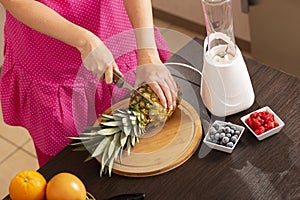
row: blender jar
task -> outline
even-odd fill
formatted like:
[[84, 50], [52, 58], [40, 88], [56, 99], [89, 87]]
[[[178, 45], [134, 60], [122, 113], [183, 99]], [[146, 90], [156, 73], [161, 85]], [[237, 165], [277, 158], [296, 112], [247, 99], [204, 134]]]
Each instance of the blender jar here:
[[202, 0], [202, 5], [204, 13], [205, 20], [207, 33], [207, 48], [206, 50], [213, 61], [219, 63], [229, 63], [235, 57], [236, 53], [236, 47], [235, 43], [233, 27], [232, 8], [232, 4], [231, 0]]

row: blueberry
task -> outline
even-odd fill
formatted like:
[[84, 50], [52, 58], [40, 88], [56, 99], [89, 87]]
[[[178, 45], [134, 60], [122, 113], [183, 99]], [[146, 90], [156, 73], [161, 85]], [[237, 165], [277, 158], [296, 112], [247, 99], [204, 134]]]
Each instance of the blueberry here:
[[212, 140], [210, 136], [207, 136], [207, 141], [211, 142]]
[[218, 131], [213, 127], [211, 127], [209, 131], [211, 134], [214, 134]]
[[225, 132], [225, 131], [224, 127], [220, 127], [222, 128], [219, 128], [218, 133], [220, 133]]
[[218, 141], [216, 140], [212, 140], [212, 142], [216, 144]]
[[235, 132], [232, 128], [230, 131], [230, 135], [231, 133], [233, 135]]
[[236, 135], [236, 134], [231, 137], [234, 137], [239, 138], [239, 135]]
[[212, 125], [210, 128], [210, 131], [214, 131], [215, 129]]
[[235, 145], [231, 142], [229, 142], [226, 144], [226, 146], [231, 148]]
[[225, 133], [223, 132], [219, 134], [221, 135], [219, 137], [221, 140], [224, 136], [225, 138]]
[[237, 139], [234, 135], [233, 137], [231, 137], [230, 141], [234, 143], [236, 143]]
[[219, 124], [215, 123], [214, 122], [213, 126], [217, 131], [219, 128]]
[[222, 142], [225, 144], [229, 142], [229, 138], [227, 137], [223, 137]]
[[230, 133], [231, 131], [231, 129], [227, 126], [225, 129], [225, 131], [226, 133]]
[[227, 137], [229, 138], [233, 136], [229, 133], [227, 133], [226, 136]]
[[214, 137], [216, 139], [214, 140], [219, 140], [220, 136], [219, 132], [218, 134], [217, 132]]
[[236, 130], [235, 133], [236, 135], [240, 135], [241, 132], [238, 130]]

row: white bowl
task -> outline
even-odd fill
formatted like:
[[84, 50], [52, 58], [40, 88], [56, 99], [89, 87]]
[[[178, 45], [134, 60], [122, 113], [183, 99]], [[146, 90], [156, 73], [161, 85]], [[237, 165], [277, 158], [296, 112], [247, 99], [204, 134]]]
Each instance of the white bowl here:
[[[256, 138], [260, 141], [277, 133], [282, 129], [285, 124], [276, 114], [272, 109], [267, 106], [261, 108], [246, 115], [242, 117], [241, 116], [241, 120], [244, 124], [252, 133]], [[263, 111], [268, 111], [268, 112], [273, 114], [274, 116], [274, 120], [280, 125], [276, 127], [259, 135], [258, 135], [247, 125], [246, 121], [247, 117], [248, 119], [252, 113], [256, 112], [260, 112]]]
[[243, 126], [241, 126], [228, 122], [227, 122], [216, 120], [212, 125], [212, 126], [216, 123], [224, 123], [232, 125], [238, 130], [240, 131], [240, 134], [235, 143], [233, 147], [229, 147], [214, 143], [207, 140], [209, 133], [207, 133], [203, 141], [207, 146], [213, 149], [214, 149], [229, 153], [232, 153], [240, 139], [245, 129]]

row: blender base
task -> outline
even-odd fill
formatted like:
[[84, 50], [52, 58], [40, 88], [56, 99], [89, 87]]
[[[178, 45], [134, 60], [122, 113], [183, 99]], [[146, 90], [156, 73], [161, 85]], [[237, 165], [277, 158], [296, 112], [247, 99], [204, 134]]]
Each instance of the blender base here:
[[207, 109], [214, 115], [222, 117], [234, 114], [247, 109], [254, 103], [255, 96], [247, 68], [242, 55], [238, 47], [236, 45], [236, 54], [234, 59], [230, 63], [220, 64], [216, 64], [211, 58], [208, 54], [208, 52], [205, 52], [204, 55], [201, 85], [201, 89], [200, 93], [203, 101]]

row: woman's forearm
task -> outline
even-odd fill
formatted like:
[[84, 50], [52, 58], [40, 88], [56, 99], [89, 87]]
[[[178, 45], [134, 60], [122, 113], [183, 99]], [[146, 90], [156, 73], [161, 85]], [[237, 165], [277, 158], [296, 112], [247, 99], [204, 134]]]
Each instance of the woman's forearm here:
[[86, 48], [87, 44], [87, 39], [92, 33], [67, 20], [50, 8], [41, 3], [37, 1], [31, 0], [0, 0], [0, 2], [15, 18], [23, 23], [28, 26], [37, 31], [59, 40], [76, 48], [81, 51], [82, 49]]
[[127, 13], [132, 24], [133, 28], [153, 28], [153, 22], [152, 7], [151, 0], [124, 0], [124, 5], [126, 9]]
[[124, 0], [124, 5], [126, 9], [127, 13], [132, 25], [135, 30], [136, 41], [137, 43], [138, 53], [139, 57], [145, 57], [145, 55], [153, 56], [153, 55], [157, 56], [158, 54], [156, 48], [155, 38], [154, 35], [153, 20], [152, 7], [151, 0]]

